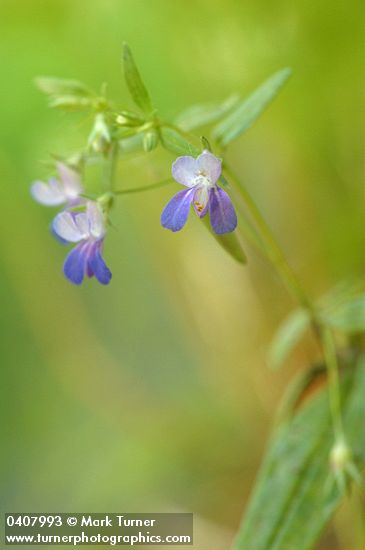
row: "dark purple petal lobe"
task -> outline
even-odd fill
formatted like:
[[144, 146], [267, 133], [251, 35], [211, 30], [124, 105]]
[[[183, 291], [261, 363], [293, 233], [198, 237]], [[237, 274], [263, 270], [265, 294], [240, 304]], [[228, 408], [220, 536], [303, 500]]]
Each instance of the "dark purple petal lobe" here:
[[64, 273], [68, 280], [74, 284], [79, 285], [82, 283], [84, 277], [84, 273], [86, 265], [86, 250], [84, 244], [80, 244], [71, 251], [66, 258], [64, 265]]
[[94, 276], [94, 272], [90, 264], [89, 257], [86, 262], [86, 274], [88, 278], [92, 278]]
[[95, 275], [96, 278], [101, 284], [106, 285], [111, 281], [112, 275], [109, 269], [105, 263], [102, 257], [101, 252], [102, 242], [97, 242], [93, 247], [88, 258], [87, 267], [88, 274], [90, 273]]
[[209, 205], [211, 226], [216, 234], [222, 234], [234, 231], [237, 225], [237, 217], [231, 200], [226, 192], [217, 186], [210, 190], [210, 194]]
[[177, 193], [169, 202], [164, 209], [161, 216], [161, 225], [166, 228], [174, 232], [181, 230], [184, 226], [187, 220], [192, 200], [195, 192], [194, 187]]

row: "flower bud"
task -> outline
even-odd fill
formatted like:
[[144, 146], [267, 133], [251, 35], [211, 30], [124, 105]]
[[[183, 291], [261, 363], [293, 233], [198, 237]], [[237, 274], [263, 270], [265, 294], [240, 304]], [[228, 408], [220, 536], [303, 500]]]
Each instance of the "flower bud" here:
[[154, 130], [148, 130], [144, 135], [143, 141], [143, 145], [145, 152], [149, 152], [156, 148], [159, 140], [157, 132]]
[[352, 455], [351, 450], [348, 446], [345, 441], [338, 441], [332, 448], [330, 455], [330, 462], [333, 470], [338, 471], [344, 471], [352, 461]]
[[95, 118], [94, 126], [89, 137], [88, 142], [88, 147], [92, 150], [97, 153], [101, 153], [106, 154], [109, 150], [111, 143], [111, 137], [109, 128], [102, 113], [98, 113]]
[[134, 113], [130, 111], [121, 111], [116, 118], [116, 123], [120, 126], [129, 127], [138, 126], [142, 125], [145, 121], [145, 120], [135, 113]]

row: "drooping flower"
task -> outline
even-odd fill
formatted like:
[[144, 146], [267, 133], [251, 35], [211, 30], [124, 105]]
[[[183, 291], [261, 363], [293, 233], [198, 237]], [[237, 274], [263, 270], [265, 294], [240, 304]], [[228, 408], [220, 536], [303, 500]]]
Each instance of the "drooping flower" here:
[[86, 211], [77, 213], [66, 211], [59, 213], [53, 221], [53, 231], [63, 240], [69, 243], [80, 243], [67, 255], [64, 265], [64, 274], [71, 282], [77, 285], [81, 284], [85, 275], [89, 277], [95, 276], [100, 283], [105, 285], [110, 282], [112, 275], [109, 269], [106, 265], [102, 257], [102, 253], [103, 243], [106, 231], [104, 215], [101, 207], [99, 203], [92, 201], [88, 201], [86, 207]]
[[233, 232], [237, 225], [237, 217], [231, 201], [227, 193], [216, 184], [221, 174], [221, 160], [205, 149], [196, 159], [190, 156], [180, 156], [172, 165], [172, 175], [175, 180], [188, 188], [177, 193], [166, 206], [161, 215], [161, 222], [162, 226], [174, 232], [181, 230], [184, 226], [187, 220], [191, 204], [193, 204], [196, 214], [202, 218], [209, 212], [212, 229], [217, 234]]
[[57, 162], [57, 168], [60, 179], [51, 178], [46, 182], [40, 181], [36, 181], [32, 184], [31, 193], [34, 199], [41, 204], [48, 206], [56, 206], [64, 204], [68, 206], [74, 206], [83, 202], [83, 199], [79, 196], [83, 191], [80, 175], [74, 170], [62, 162]]

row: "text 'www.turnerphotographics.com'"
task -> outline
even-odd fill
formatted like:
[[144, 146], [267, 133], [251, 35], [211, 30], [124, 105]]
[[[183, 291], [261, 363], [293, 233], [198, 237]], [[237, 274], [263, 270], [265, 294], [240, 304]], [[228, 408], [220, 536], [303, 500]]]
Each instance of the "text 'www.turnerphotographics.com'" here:
[[7, 513], [5, 517], [5, 545], [12, 545], [96, 545], [104, 544], [112, 546], [121, 545], [193, 545], [193, 514], [189, 513], [127, 513], [66, 513]]

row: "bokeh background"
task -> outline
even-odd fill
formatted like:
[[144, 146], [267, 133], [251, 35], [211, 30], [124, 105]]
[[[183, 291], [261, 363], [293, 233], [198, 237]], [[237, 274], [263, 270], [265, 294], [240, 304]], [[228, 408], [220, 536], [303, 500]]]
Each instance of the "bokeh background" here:
[[[122, 40], [129, 42], [156, 105], [165, 117], [173, 117], [190, 103], [223, 99], [233, 92], [248, 92], [281, 66], [292, 66], [294, 76], [257, 124], [229, 148], [230, 161], [252, 192], [310, 293], [315, 297], [343, 278], [363, 277], [365, 270], [365, 152], [365, 4], [323, 0], [317, 2], [209, 0], [0, 0], [0, 32], [1, 78], [0, 93], [1, 249], [1, 406], [2, 412], [1, 493], [2, 508], [7, 511], [194, 511], [196, 549], [225, 549], [230, 547], [257, 472], [279, 399], [294, 371], [305, 368], [315, 355], [310, 339], [300, 347], [280, 374], [268, 371], [265, 361], [267, 348], [278, 322], [294, 307], [269, 266], [248, 247], [249, 265], [243, 269], [225, 254], [193, 215], [184, 231], [174, 235], [159, 227], [160, 210], [178, 186], [121, 199], [113, 215], [114, 228], [109, 233], [104, 254], [113, 272], [112, 284], [106, 289], [91, 281], [76, 289], [61, 276], [65, 249], [52, 238], [48, 229], [53, 212], [32, 202], [28, 191], [31, 180], [48, 176], [50, 153], [65, 155], [82, 146], [91, 128], [91, 119], [48, 110], [45, 99], [33, 85], [34, 76], [43, 75], [77, 78], [95, 88], [107, 81], [110, 96], [131, 108], [120, 67]], [[172, 157], [163, 150], [122, 163], [118, 175], [119, 186], [142, 185], [168, 176]], [[342, 507], [318, 548], [335, 550], [363, 548], [357, 516], [350, 501]]]

